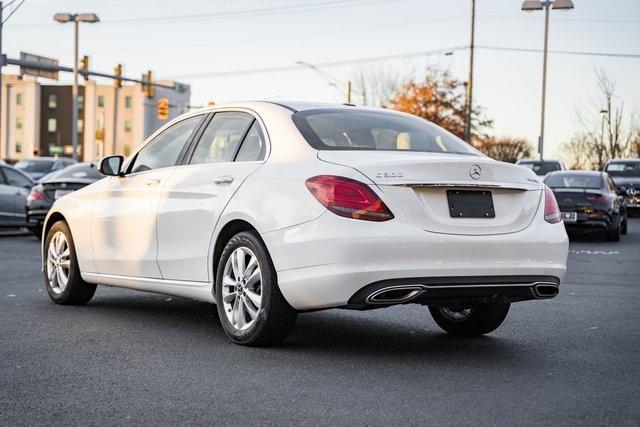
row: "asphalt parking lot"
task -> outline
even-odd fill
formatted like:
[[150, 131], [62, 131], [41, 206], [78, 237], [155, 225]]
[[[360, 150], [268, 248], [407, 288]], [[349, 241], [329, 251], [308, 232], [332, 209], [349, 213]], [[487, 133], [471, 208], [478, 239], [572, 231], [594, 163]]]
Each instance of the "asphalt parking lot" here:
[[334, 310], [301, 315], [291, 336], [279, 347], [265, 350], [235, 346], [226, 339], [211, 305], [189, 300], [111, 288], [99, 288], [91, 303], [83, 307], [57, 306], [48, 300], [39, 269], [39, 242], [32, 236], [4, 232], [0, 240], [0, 425], [69, 424], [322, 424], [491, 424], [639, 425], [640, 411], [640, 218], [629, 223], [629, 233], [619, 244], [586, 240], [571, 243], [568, 274], [557, 299], [514, 304], [502, 328], [485, 337], [470, 339], [453, 338], [442, 333], [422, 306], [403, 306], [367, 312]]

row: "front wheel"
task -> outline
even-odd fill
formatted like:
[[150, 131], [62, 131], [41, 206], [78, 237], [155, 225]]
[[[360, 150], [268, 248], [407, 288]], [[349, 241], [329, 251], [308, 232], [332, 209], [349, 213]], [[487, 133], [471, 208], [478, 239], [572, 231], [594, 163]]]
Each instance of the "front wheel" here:
[[215, 293], [219, 318], [225, 332], [232, 341], [238, 344], [252, 346], [265, 346], [278, 344], [285, 339], [293, 327], [298, 314], [286, 301], [278, 288], [275, 270], [265, 245], [256, 232], [247, 231], [236, 234], [226, 245], [221, 255], [216, 274]]
[[58, 304], [76, 305], [85, 304], [90, 301], [96, 291], [96, 285], [87, 283], [81, 277], [74, 245], [70, 230], [66, 222], [58, 221], [48, 231], [43, 249], [45, 287], [51, 299]]
[[486, 303], [476, 304], [464, 307], [445, 307], [429, 306], [429, 310], [435, 322], [444, 330], [450, 334], [462, 336], [476, 336], [490, 333], [499, 327], [505, 319], [510, 307], [510, 303], [495, 302], [493, 303]]

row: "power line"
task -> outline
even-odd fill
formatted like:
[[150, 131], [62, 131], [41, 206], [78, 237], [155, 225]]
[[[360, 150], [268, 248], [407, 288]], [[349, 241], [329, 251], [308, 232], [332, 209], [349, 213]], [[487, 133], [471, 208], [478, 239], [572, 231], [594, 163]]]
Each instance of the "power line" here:
[[[466, 46], [419, 51], [397, 54], [393, 54], [345, 60], [341, 60], [321, 62], [312, 62], [317, 67], [330, 67], [348, 65], [352, 65], [375, 62], [394, 59], [404, 59], [442, 54], [467, 49]], [[185, 79], [194, 78], [217, 77], [267, 73], [296, 70], [300, 68], [298, 64], [287, 65], [271, 67], [231, 70], [214, 72], [187, 74], [174, 76], [174, 78]]]
[[431, 23], [436, 23], [467, 19], [468, 17], [464, 15], [396, 22], [392, 23], [351, 28], [342, 30], [326, 30], [314, 32], [290, 34], [256, 38], [256, 37], [240, 39], [222, 40], [215, 40], [207, 42], [195, 43], [181, 43], [170, 45], [166, 44], [151, 46], [147, 45], [141, 46], [131, 46], [129, 45], [115, 48], [91, 50], [93, 53], [112, 52], [118, 52], [131, 50], [137, 51], [163, 50], [196, 47], [205, 47], [240, 44], [261, 41], [288, 40], [294, 38], [298, 39], [312, 37], [362, 32], [387, 28], [406, 27]]
[[[468, 49], [468, 46], [455, 46], [457, 47], [419, 51], [397, 54], [393, 54], [360, 58], [345, 60], [341, 60], [322, 62], [312, 62], [316, 67], [330, 67], [368, 63], [397, 59], [405, 59], [443, 54], [450, 52], [454, 52]], [[176, 75], [171, 78], [177, 79], [194, 79], [212, 77], [224, 77], [255, 74], [262, 74], [298, 70], [301, 68], [296, 64], [290, 65], [243, 69]], [[575, 55], [582, 56], [595, 56], [625, 58], [629, 58], [633, 59], [640, 58], [640, 54], [611, 52], [576, 51], [566, 50], [548, 50], [548, 53], [553, 54]], [[483, 45], [477, 45], [476, 48], [485, 50], [508, 51], [530, 53], [541, 53], [542, 49], [508, 47]]]
[[[328, 8], [341, 7], [361, 6], [378, 3], [400, 2], [408, 0], [330, 0], [320, 2], [258, 8], [206, 13], [199, 13], [179, 15], [151, 16], [132, 18], [108, 19], [101, 20], [101, 25], [119, 25], [136, 24], [156, 22], [167, 22], [186, 21], [205, 20], [213, 18], [227, 18], [259, 16], [284, 13], [314, 11]], [[29, 26], [40, 26], [44, 23], [24, 24], [18, 26], [24, 27]]]
[[[586, 56], [616, 57], [619, 58], [640, 58], [640, 54], [629, 53], [607, 52], [582, 51], [562, 50], [548, 50], [548, 53], [569, 55]], [[492, 46], [485, 46], [475, 46], [478, 48], [488, 50], [521, 52], [534, 53], [542, 52], [542, 49], [523, 48]]]

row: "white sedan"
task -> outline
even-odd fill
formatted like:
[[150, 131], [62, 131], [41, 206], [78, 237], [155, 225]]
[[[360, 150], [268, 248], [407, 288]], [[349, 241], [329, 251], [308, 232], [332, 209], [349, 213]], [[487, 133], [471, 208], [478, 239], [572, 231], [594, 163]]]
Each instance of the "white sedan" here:
[[512, 302], [556, 297], [566, 268], [568, 241], [553, 194], [530, 170], [489, 159], [458, 138], [425, 120], [404, 113], [346, 105], [258, 102], [245, 102], [209, 108], [181, 116], [157, 131], [128, 159], [114, 155], [103, 159], [99, 170], [108, 177], [57, 200], [46, 219], [43, 231], [43, 269], [46, 288], [53, 302], [64, 304], [85, 304], [93, 297], [97, 283], [215, 302], [223, 328], [233, 342], [248, 345], [272, 345], [286, 338], [300, 312], [331, 308], [369, 309], [409, 303], [427, 306], [438, 325], [451, 334], [474, 335], [489, 333], [502, 324]]

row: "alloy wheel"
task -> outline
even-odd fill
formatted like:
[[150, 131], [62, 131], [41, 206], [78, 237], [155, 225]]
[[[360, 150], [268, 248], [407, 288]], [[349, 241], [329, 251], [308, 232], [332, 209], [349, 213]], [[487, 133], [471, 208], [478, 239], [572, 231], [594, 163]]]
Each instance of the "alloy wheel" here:
[[242, 331], [249, 329], [254, 323], [262, 307], [262, 279], [260, 267], [257, 257], [247, 246], [241, 246], [234, 250], [226, 261], [223, 273], [222, 288], [222, 303], [227, 320], [236, 329]]
[[466, 320], [471, 314], [473, 310], [472, 308], [457, 309], [453, 309], [445, 307], [439, 307], [438, 309], [441, 313], [443, 315], [452, 321], [456, 322], [460, 322]]
[[65, 289], [68, 284], [71, 265], [70, 256], [70, 246], [64, 233], [58, 230], [53, 236], [50, 241], [47, 251], [47, 257], [46, 268], [49, 285], [52, 291], [57, 294], [61, 294]]

